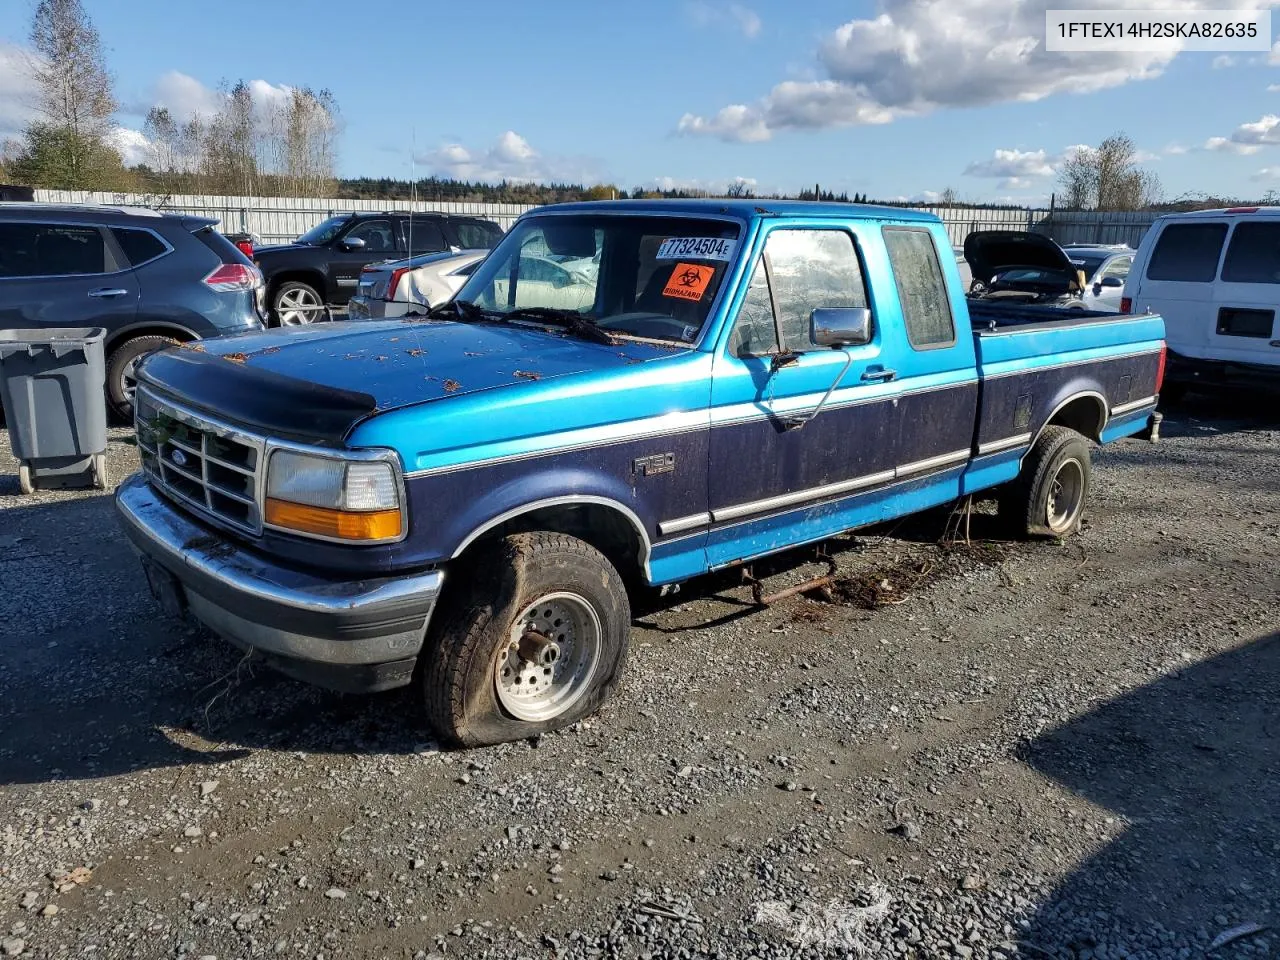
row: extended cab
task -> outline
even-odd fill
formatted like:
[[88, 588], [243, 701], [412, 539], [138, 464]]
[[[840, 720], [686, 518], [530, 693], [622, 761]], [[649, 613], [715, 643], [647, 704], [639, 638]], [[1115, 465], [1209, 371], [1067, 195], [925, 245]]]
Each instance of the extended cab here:
[[[117, 507], [157, 597], [288, 672], [342, 690], [375, 690], [418, 682], [432, 721], [444, 736], [469, 745], [523, 738], [573, 722], [595, 710], [616, 685], [629, 643], [629, 587], [664, 585], [991, 489], [1011, 527], [1025, 535], [1062, 537], [1077, 530], [1090, 484], [1090, 445], [1144, 432], [1153, 426], [1165, 352], [1161, 318], [967, 303], [946, 233], [936, 218], [899, 209], [773, 201], [634, 201], [564, 205], [527, 212], [449, 303], [426, 316], [249, 336], [155, 354], [141, 366], [137, 426], [143, 470], [118, 489]], [[553, 283], [537, 267], [546, 261], [563, 265], [572, 281]]]
[[450, 250], [492, 249], [504, 234], [498, 224], [478, 218], [435, 213], [384, 212], [344, 214], [330, 217], [289, 244], [256, 247], [253, 258], [266, 280], [266, 301], [271, 322], [278, 326], [296, 326], [327, 318], [329, 306], [345, 306], [355, 292], [361, 270], [370, 263]]

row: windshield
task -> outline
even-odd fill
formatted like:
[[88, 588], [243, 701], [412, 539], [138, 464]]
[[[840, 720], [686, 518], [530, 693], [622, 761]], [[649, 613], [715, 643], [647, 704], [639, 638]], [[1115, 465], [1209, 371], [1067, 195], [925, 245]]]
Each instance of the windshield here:
[[301, 235], [296, 242], [300, 244], [311, 245], [321, 245], [332, 239], [351, 218], [338, 216], [327, 219], [315, 227]]
[[486, 312], [502, 314], [531, 310], [567, 311], [612, 333], [690, 343], [697, 339], [736, 251], [740, 227], [727, 221], [679, 217], [599, 215], [543, 215], [520, 220], [458, 293], [457, 300], [470, 302]]

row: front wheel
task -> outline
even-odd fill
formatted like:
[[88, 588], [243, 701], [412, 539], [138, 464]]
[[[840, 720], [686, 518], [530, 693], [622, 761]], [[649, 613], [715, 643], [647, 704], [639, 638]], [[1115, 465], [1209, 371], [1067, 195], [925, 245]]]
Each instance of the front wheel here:
[[1019, 476], [1005, 491], [1000, 500], [1000, 511], [1014, 534], [1030, 538], [1064, 537], [1078, 531], [1091, 480], [1090, 448], [1087, 439], [1076, 431], [1061, 425], [1051, 425], [1044, 430], [1024, 462]]
[[456, 594], [438, 614], [419, 671], [428, 718], [442, 737], [465, 746], [481, 746], [528, 738], [569, 725], [595, 712], [611, 694], [619, 679], [629, 640], [630, 606], [621, 577], [611, 563], [590, 544], [562, 533], [536, 532], [511, 535], [479, 549], [460, 574]]

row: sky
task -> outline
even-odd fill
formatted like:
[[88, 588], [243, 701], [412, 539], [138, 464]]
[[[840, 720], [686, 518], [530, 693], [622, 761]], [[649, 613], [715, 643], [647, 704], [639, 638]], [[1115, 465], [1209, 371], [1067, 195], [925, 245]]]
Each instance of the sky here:
[[[948, 187], [965, 200], [1043, 204], [1055, 188], [1057, 167], [1075, 150], [1124, 130], [1171, 199], [1191, 191], [1246, 198], [1280, 187], [1280, 52], [1226, 55], [1202, 52], [1061, 54], [1043, 50], [1044, 10], [1066, 5], [1048, 0], [741, 0], [650, 0], [628, 4], [581, 0], [385, 0], [364, 6], [345, 0], [221, 0], [213, 6], [188, 0], [82, 0], [100, 32], [119, 102], [117, 141], [131, 161], [143, 158], [142, 117], [157, 102], [181, 116], [216, 109], [219, 84], [245, 79], [265, 98], [297, 85], [332, 89], [342, 113], [338, 174], [345, 176], [439, 176], [718, 189], [740, 179], [761, 192], [794, 192], [811, 185], [878, 198], [928, 201]], [[14, 135], [30, 115], [24, 54], [35, 0], [0, 0], [0, 138]], [[1172, 0], [1076, 2], [1072, 6], [1197, 9], [1268, 6], [1280, 0]]]

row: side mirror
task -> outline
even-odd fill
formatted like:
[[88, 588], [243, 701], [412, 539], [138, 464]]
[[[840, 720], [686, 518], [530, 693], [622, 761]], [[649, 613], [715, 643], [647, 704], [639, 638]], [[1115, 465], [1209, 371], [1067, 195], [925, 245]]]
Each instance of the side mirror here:
[[366, 241], [358, 237], [346, 237], [340, 242], [343, 249], [349, 251], [353, 251], [360, 250], [366, 247]]
[[810, 341], [817, 345], [837, 348], [870, 343], [872, 336], [872, 324], [871, 311], [867, 308], [814, 308], [810, 318]]
[[1110, 276], [1101, 279], [1100, 284], [1102, 287], [1115, 288], [1123, 287], [1124, 281], [1118, 277]]

